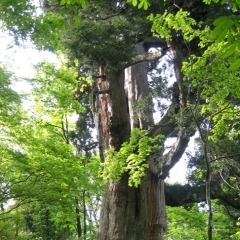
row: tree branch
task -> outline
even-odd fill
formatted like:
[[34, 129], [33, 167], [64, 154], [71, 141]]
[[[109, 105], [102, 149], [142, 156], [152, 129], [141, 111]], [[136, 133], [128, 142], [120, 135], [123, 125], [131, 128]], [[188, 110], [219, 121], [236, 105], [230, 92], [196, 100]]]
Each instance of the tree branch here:
[[188, 145], [190, 138], [190, 137], [184, 134], [183, 134], [180, 130], [179, 135], [176, 141], [173, 145], [170, 151], [166, 154], [162, 156], [161, 163], [163, 167], [161, 172], [160, 175], [161, 178], [164, 179], [169, 176], [169, 172], [174, 165], [180, 160]]
[[[176, 184], [173, 185], [165, 184], [165, 197], [166, 205], [174, 207], [178, 206], [182, 206], [189, 203], [197, 203], [201, 202], [206, 201], [205, 189], [205, 185], [204, 184], [200, 185], [192, 186], [188, 184], [184, 185]], [[229, 206], [240, 210], [240, 200], [238, 196], [236, 194], [235, 196], [228, 194], [224, 193], [222, 189], [218, 184], [216, 187], [216, 182], [211, 183], [212, 186], [211, 191], [211, 199], [218, 199], [222, 201]]]
[[165, 55], [166, 50], [164, 51], [157, 51], [152, 53], [136, 55], [137, 56], [132, 57], [130, 61], [121, 63], [118, 66], [119, 70], [122, 70], [135, 64], [147, 61], [153, 61], [159, 59]]
[[177, 126], [177, 121], [174, 121], [173, 117], [172, 116], [172, 108], [173, 104], [171, 104], [168, 109], [159, 122], [152, 126], [149, 130], [148, 136], [153, 137], [154, 137], [160, 134], [164, 136], [166, 137], [164, 138], [176, 136], [176, 130], [174, 130]]
[[[178, 121], [173, 118], [172, 114], [172, 109], [174, 104], [172, 103], [169, 107], [167, 111], [159, 122], [151, 128], [149, 130], [148, 136], [153, 137], [159, 135], [163, 135], [165, 139], [172, 137], [177, 137], [177, 139], [173, 145], [172, 145], [170, 150], [167, 154], [163, 155], [164, 148], [156, 152], [149, 156], [148, 161], [151, 169], [153, 173], [164, 179], [168, 176], [169, 172], [174, 165], [179, 161], [188, 145], [190, 138], [194, 134], [196, 130], [195, 128], [189, 129], [190, 123], [192, 120], [192, 118], [188, 118], [187, 121], [181, 120]], [[184, 112], [179, 113], [179, 117], [184, 119]], [[185, 126], [188, 126], [188, 132], [185, 131]], [[181, 124], [179, 127], [179, 122]]]
[[[172, 103], [169, 108], [163, 117], [159, 122], [150, 129], [148, 135], [154, 137], [161, 134], [166, 139], [169, 137], [177, 136], [177, 139], [172, 146], [170, 151], [166, 155], [162, 155], [164, 150], [163, 148], [149, 156], [148, 161], [152, 172], [157, 175], [163, 179], [165, 179], [169, 174], [170, 169], [179, 161], [188, 145], [190, 138], [196, 130], [194, 129], [188, 134], [184, 132], [184, 126], [180, 126], [180, 128], [177, 133], [176, 127], [177, 128], [179, 123], [172, 118], [171, 109]], [[184, 117], [182, 113], [180, 117]]]
[[189, 203], [197, 203], [205, 201], [205, 185], [191, 186], [188, 184], [184, 185], [176, 184], [173, 185], [165, 184], [165, 197], [166, 205], [173, 207], [180, 206], [182, 206]]

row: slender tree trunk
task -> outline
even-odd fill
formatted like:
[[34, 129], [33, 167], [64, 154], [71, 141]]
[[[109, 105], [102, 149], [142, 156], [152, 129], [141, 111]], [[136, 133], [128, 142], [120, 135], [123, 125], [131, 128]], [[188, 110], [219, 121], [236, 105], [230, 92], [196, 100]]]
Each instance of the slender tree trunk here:
[[192, 109], [190, 107], [190, 110], [194, 119], [202, 141], [203, 142], [203, 146], [204, 158], [206, 166], [205, 186], [205, 194], [206, 202], [208, 210], [208, 219], [207, 232], [208, 240], [212, 240], [213, 238], [213, 212], [211, 198], [211, 165], [208, 156], [208, 139], [210, 126], [211, 120], [210, 118], [207, 128], [206, 134], [204, 137], [204, 134], [195, 115], [194, 114]]
[[49, 219], [50, 213], [49, 209], [46, 209], [45, 215], [45, 219], [46, 231], [46, 238], [47, 240], [50, 239], [50, 224]]
[[82, 193], [83, 201], [83, 229], [84, 239], [86, 239], [87, 229], [87, 224], [86, 219], [87, 213], [86, 204], [85, 197], [86, 199], [85, 191], [84, 189]]
[[76, 220], [77, 234], [79, 240], [82, 234], [81, 223], [80, 214], [79, 203], [77, 198], [75, 198], [76, 210], [76, 217], [77, 215]]
[[[19, 232], [19, 219], [17, 216], [15, 223], [15, 237], [18, 238]], [[18, 210], [17, 208], [17, 212], [18, 214]]]
[[180, 95], [179, 96], [180, 103], [180, 107], [185, 107], [186, 105], [186, 94], [183, 93], [185, 93], [183, 83], [183, 74], [181, 70], [182, 66], [182, 53], [173, 42], [169, 41], [168, 42], [168, 46], [170, 50], [171, 55], [174, 66], [174, 70], [175, 76], [178, 86]]

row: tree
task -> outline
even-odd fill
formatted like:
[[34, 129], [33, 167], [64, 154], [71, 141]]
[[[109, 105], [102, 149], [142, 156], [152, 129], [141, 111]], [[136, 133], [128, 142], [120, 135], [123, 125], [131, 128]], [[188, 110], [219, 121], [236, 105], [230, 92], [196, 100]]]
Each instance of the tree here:
[[[98, 131], [100, 149], [103, 163], [105, 160], [105, 150], [111, 147], [119, 150], [122, 144], [128, 140], [130, 135], [130, 127], [140, 127], [146, 129], [153, 124], [151, 109], [147, 109], [143, 112], [141, 108], [136, 112], [133, 104], [137, 99], [145, 100], [150, 107], [151, 105], [148, 98], [149, 93], [147, 81], [147, 64], [142, 62], [149, 58], [155, 59], [163, 54], [162, 53], [141, 55], [133, 59], [136, 34], [138, 29], [133, 32], [133, 26], [134, 22], [129, 18], [129, 14], [122, 14], [120, 19], [115, 17], [118, 6], [113, 5], [108, 15], [104, 9], [108, 7], [108, 3], [102, 2], [100, 6], [96, 11], [99, 15], [99, 22], [89, 21], [90, 17], [84, 16], [87, 20], [79, 26], [79, 30], [73, 29], [73, 32], [79, 31], [79, 35], [75, 39], [71, 38], [69, 44], [72, 50], [72, 54], [83, 63], [84, 57], [89, 56], [87, 60], [95, 66], [99, 66], [99, 73], [95, 80], [98, 87], [94, 93], [96, 126]], [[156, 173], [154, 175], [148, 170], [142, 185], [136, 189], [128, 186], [128, 173], [124, 173], [119, 183], [111, 181], [106, 197], [102, 201], [103, 208], [100, 219], [100, 224], [99, 239], [148, 239], [152, 235], [158, 238], [163, 235], [166, 227], [165, 224], [161, 224], [161, 218], [165, 218], [164, 202], [159, 201], [160, 197], [163, 197], [163, 183]], [[124, 68], [139, 63], [135, 67], [128, 69], [129, 77], [128, 82], [124, 90]], [[142, 44], [139, 44], [139, 54], [144, 52]], [[126, 11], [137, 11], [129, 7], [129, 9], [118, 9]], [[110, 40], [103, 36], [109, 36], [110, 32]], [[149, 28], [145, 34], [150, 34]], [[145, 191], [148, 187], [150, 194]], [[131, 124], [129, 116], [131, 113]], [[158, 213], [153, 217], [154, 212]], [[117, 36], [122, 36], [123, 40]], [[153, 181], [148, 181], [149, 177]], [[79, 38], [83, 40], [80, 43]], [[157, 42], [160, 46], [161, 42]]]
[[[136, 11], [129, 6], [128, 9], [118, 9], [124, 11], [119, 21], [116, 17], [116, 9], [121, 7], [112, 5], [110, 11], [114, 11], [106, 16], [106, 9], [107, 7], [103, 1], [101, 8], [96, 10], [99, 16], [99, 21], [89, 21], [90, 17], [77, 28], [72, 31], [79, 33], [76, 39], [71, 38], [68, 43], [71, 47], [73, 56], [82, 61], [88, 56], [88, 61], [95, 66], [99, 66], [99, 72], [97, 85], [98, 89], [94, 94], [96, 110], [95, 115], [97, 120], [96, 125], [98, 132], [102, 161], [105, 161], [104, 153], [107, 148], [112, 147], [118, 150], [121, 148], [122, 143], [128, 140], [130, 135], [130, 128], [140, 127], [146, 129], [153, 124], [153, 120], [147, 78], [146, 65], [146, 60], [156, 59], [164, 55], [166, 48], [166, 42], [164, 45], [160, 40], [154, 41], [151, 46], [151, 39], [143, 42], [139, 38], [138, 50], [137, 54], [143, 54], [134, 57], [134, 45], [136, 45], [136, 36], [138, 29], [132, 34], [134, 21], [129, 22], [129, 12]], [[165, 208], [163, 188], [163, 180], [167, 175], [167, 169], [161, 173], [161, 166], [165, 163], [158, 163], [157, 157], [154, 164], [153, 159], [149, 160], [150, 167], [143, 178], [140, 186], [135, 189], [128, 186], [128, 173], [124, 173], [119, 183], [111, 181], [108, 193], [106, 199], [103, 199], [103, 208], [101, 217], [99, 239], [148, 239], [161, 238], [166, 230]], [[165, 156], [165, 161], [176, 159], [183, 153], [188, 141], [189, 136], [184, 136], [181, 130], [177, 141], [173, 149], [169, 154]], [[149, 135], [155, 137], [164, 123], [170, 126], [163, 132], [159, 132], [165, 135], [165, 139], [171, 133], [176, 126], [175, 122], [170, 120], [172, 119], [167, 113], [164, 118], [150, 131]], [[143, 40], [150, 36], [150, 29], [145, 22], [137, 28], [144, 33]], [[154, 54], [147, 54], [146, 50], [152, 46], [157, 46], [162, 49]], [[136, 110], [134, 103], [140, 99], [145, 102], [144, 111], [141, 107]], [[128, 67], [128, 78], [124, 86], [124, 69]], [[110, 41], [103, 36], [110, 33]], [[178, 63], [176, 53], [173, 60]], [[176, 68], [176, 72], [180, 72], [179, 64]], [[161, 155], [162, 147], [159, 148], [160, 153], [155, 153]], [[182, 77], [177, 81], [182, 84]], [[146, 110], [146, 105], [151, 108]], [[144, 45], [149, 47], [144, 49]], [[140, 16], [147, 13], [143, 12]], [[82, 40], [79, 45], [79, 39]], [[149, 192], [145, 192], [147, 188]]]
[[[183, 207], [167, 207], [168, 213], [169, 225], [168, 223], [169, 229], [167, 239], [194, 239], [198, 240], [202, 239], [207, 239], [207, 230], [206, 232], [207, 225], [206, 221], [207, 217], [207, 211], [203, 202], [200, 206], [196, 204], [188, 204]], [[218, 204], [216, 200], [213, 203], [214, 214], [213, 218], [214, 234], [214, 238], [221, 239], [238, 239], [234, 237], [237, 230], [234, 218], [228, 214], [226, 214], [227, 209], [225, 207]]]
[[[1, 135], [1, 153], [3, 157], [1, 161], [1, 199], [0, 219], [1, 223], [1, 239], [7, 239], [11, 238], [18, 239], [34, 239], [38, 238], [49, 239], [68, 239], [78, 235], [80, 237], [91, 237], [96, 234], [95, 210], [97, 206], [101, 184], [98, 179], [99, 165], [99, 159], [96, 155], [88, 156], [83, 153], [76, 155], [74, 146], [70, 141], [70, 132], [75, 128], [71, 120], [71, 114], [77, 112], [81, 114], [82, 108], [72, 94], [76, 87], [75, 78], [77, 74], [72, 68], [61, 67], [57, 69], [54, 65], [44, 62], [38, 66], [38, 74], [32, 83], [31, 104], [31, 110], [27, 113], [20, 109], [20, 96], [10, 88], [9, 75], [2, 70], [2, 100], [6, 105], [1, 107], [1, 124], [2, 128]], [[85, 230], [81, 231], [75, 229], [81, 227]], [[78, 219], [78, 226], [75, 220]]]

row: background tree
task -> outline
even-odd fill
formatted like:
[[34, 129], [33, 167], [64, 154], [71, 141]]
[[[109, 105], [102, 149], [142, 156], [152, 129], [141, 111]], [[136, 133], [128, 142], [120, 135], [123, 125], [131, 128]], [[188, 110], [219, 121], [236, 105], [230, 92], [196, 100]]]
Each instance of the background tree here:
[[[6, 103], [8, 117], [2, 114], [2, 124], [3, 128], [1, 142], [2, 163], [1, 174], [1, 210], [0, 215], [3, 240], [11, 237], [17, 239], [34, 239], [38, 238], [49, 239], [70, 239], [76, 236], [89, 238], [96, 235], [96, 222], [95, 222], [97, 207], [101, 185], [98, 179], [99, 171], [99, 160], [97, 156], [88, 156], [84, 153], [75, 154], [75, 149], [70, 140], [70, 131], [74, 129], [74, 125], [71, 120], [71, 115], [76, 112], [81, 113], [82, 109], [77, 100], [73, 98], [73, 93], [76, 86], [74, 69], [63, 67], [58, 69], [53, 65], [45, 62], [38, 66], [38, 74], [32, 84], [32, 107], [28, 114], [20, 109], [18, 95], [8, 87], [8, 79], [1, 78], [6, 83], [2, 85], [5, 93], [13, 96]], [[12, 229], [8, 231], [10, 224], [13, 224]], [[4, 218], [9, 220], [4, 222]]]

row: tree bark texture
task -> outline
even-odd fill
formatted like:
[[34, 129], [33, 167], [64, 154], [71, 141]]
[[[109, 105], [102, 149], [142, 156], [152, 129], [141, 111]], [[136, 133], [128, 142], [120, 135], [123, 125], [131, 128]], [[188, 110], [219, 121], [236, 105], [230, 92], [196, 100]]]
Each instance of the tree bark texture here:
[[[147, 74], [143, 72], [147, 71], [146, 61], [142, 63], [139, 63], [133, 66], [126, 69], [125, 72], [125, 87], [126, 95], [128, 102], [128, 107], [130, 119], [130, 125], [131, 129], [136, 128], [147, 129], [147, 127], [153, 124], [152, 107], [153, 109], [152, 103], [149, 97], [149, 88], [147, 80]], [[141, 68], [143, 71], [139, 71]]]
[[[100, 219], [100, 225], [98, 239], [125, 240], [138, 240], [136, 239], [149, 240], [162, 239], [166, 229], [166, 215], [164, 193], [164, 186], [163, 182], [157, 175], [152, 173], [149, 168], [141, 184], [138, 188], [133, 188], [128, 186], [128, 177], [127, 172], [122, 178], [119, 184], [113, 183], [110, 184], [106, 195], [102, 200], [102, 209]], [[109, 82], [109, 97], [104, 97], [110, 101], [104, 104], [113, 108], [109, 112], [104, 114], [111, 117], [109, 123], [105, 124], [99, 124], [100, 130], [102, 126], [108, 126], [109, 128], [104, 136], [102, 129], [101, 136], [103, 142], [109, 141], [109, 144], [105, 143], [105, 146], [119, 148], [123, 142], [128, 140], [130, 135], [130, 128], [139, 127], [146, 128], [153, 123], [152, 112], [150, 108], [148, 112], [143, 113], [142, 109], [134, 110], [134, 103], [139, 99], [148, 97], [149, 92], [146, 65], [146, 63], [139, 63], [132, 68], [125, 70], [128, 74], [125, 83], [124, 97], [121, 90], [124, 90], [121, 84], [124, 84], [123, 73], [119, 73], [113, 72], [106, 77]]]
[[[130, 119], [130, 123], [131, 129], [136, 128], [146, 129], [154, 123], [153, 118], [153, 111], [152, 113], [153, 106], [151, 97], [149, 94], [149, 88], [147, 72], [147, 62], [143, 61], [125, 69], [125, 89], [126, 95], [128, 102], [128, 107]], [[143, 54], [143, 57], [147, 55], [144, 50], [140, 43], [137, 47], [137, 54]]]
[[132, 188], [128, 186], [128, 178], [127, 174], [122, 177], [121, 182], [117, 184], [113, 183], [110, 184], [106, 195], [102, 201], [102, 209], [100, 217], [100, 225], [98, 237], [99, 240], [105, 239], [106, 240], [136, 240], [140, 239], [145, 240], [157, 240], [162, 239], [166, 231], [167, 227], [165, 203], [164, 190], [164, 181], [157, 176], [153, 174], [148, 170], [141, 184], [138, 188]]
[[[167, 226], [164, 191], [164, 179], [173, 165], [180, 159], [189, 141], [189, 136], [180, 131], [176, 135], [178, 136], [176, 142], [168, 153], [163, 156], [163, 146], [159, 146], [159, 151], [153, 154], [146, 160], [150, 166], [142, 180], [138, 188], [128, 187], [128, 173], [124, 174], [119, 183], [111, 182], [102, 200], [102, 208], [100, 218], [100, 225], [97, 240], [162, 240], [167, 229]], [[98, 127], [100, 146], [103, 154], [105, 149], [112, 148], [119, 150], [123, 142], [128, 141], [131, 129], [138, 127], [149, 129], [149, 136], [153, 137], [159, 134], [164, 135], [165, 139], [174, 131], [177, 125], [171, 117], [170, 109], [154, 127], [149, 127], [153, 125], [152, 107], [152, 103], [149, 97], [149, 90], [147, 74], [147, 62], [141, 61], [125, 70], [120, 71], [108, 70], [104, 68], [100, 68], [99, 74], [107, 76], [103, 79], [99, 78], [98, 85], [98, 98], [97, 110], [95, 119]], [[135, 108], [135, 103], [144, 99], [148, 109]], [[182, 80], [181, 76], [177, 78], [179, 87]], [[180, 71], [177, 65], [176, 70]], [[104, 153], [102, 158], [104, 162]], [[146, 57], [146, 54], [141, 55]], [[178, 57], [174, 54], [173, 57]], [[161, 56], [161, 54], [156, 55]]]

